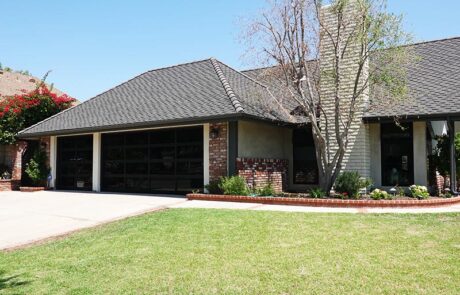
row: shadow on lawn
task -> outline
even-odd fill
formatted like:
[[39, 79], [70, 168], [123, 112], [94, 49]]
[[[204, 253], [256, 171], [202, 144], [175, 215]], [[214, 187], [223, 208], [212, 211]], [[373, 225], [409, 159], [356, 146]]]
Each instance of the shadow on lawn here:
[[30, 283], [30, 281], [22, 280], [20, 279], [18, 275], [7, 276], [5, 271], [0, 270], [0, 291], [2, 290], [15, 288], [21, 286], [26, 285]]

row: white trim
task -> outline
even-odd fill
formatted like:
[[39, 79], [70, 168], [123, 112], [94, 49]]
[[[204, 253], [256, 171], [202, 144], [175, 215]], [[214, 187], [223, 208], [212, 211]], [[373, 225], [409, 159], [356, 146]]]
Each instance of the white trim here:
[[210, 125], [211, 124], [207, 123], [203, 125], [203, 168], [204, 176], [203, 174], [204, 180], [204, 185], [210, 184], [209, 183], [210, 178], [209, 173], [209, 137]]
[[413, 141], [414, 177], [414, 184], [426, 186], [428, 182], [427, 170], [427, 166], [426, 131], [426, 122], [421, 121], [419, 122], [413, 122]]
[[96, 192], [100, 192], [101, 188], [100, 176], [101, 174], [101, 133], [93, 133], [93, 151], [92, 172], [92, 190]]
[[57, 137], [55, 136], [50, 136], [50, 157], [49, 162], [50, 160], [51, 179], [49, 185], [51, 188], [55, 188], [56, 179], [57, 173], [56, 171], [57, 167]]

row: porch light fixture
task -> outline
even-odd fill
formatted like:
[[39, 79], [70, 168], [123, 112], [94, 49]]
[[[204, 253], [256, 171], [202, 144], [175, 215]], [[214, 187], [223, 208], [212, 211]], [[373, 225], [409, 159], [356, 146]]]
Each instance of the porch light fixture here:
[[219, 129], [217, 128], [212, 128], [210, 132], [210, 135], [211, 139], [215, 139], [219, 137]]

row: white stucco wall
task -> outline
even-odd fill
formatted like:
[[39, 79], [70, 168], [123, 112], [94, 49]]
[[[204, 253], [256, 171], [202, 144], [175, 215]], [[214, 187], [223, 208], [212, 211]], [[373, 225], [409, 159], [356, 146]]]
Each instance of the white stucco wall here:
[[289, 135], [291, 131], [290, 129], [269, 124], [252, 121], [238, 121], [238, 157], [270, 158], [275, 159], [288, 159], [288, 155], [292, 152], [286, 144], [287, 141], [291, 141]]
[[455, 132], [458, 133], [460, 132], [460, 121], [456, 121], [455, 124]]
[[428, 184], [427, 169], [427, 155], [426, 132], [426, 122], [413, 122], [413, 138], [414, 160], [414, 183], [418, 185], [422, 185], [426, 186]]

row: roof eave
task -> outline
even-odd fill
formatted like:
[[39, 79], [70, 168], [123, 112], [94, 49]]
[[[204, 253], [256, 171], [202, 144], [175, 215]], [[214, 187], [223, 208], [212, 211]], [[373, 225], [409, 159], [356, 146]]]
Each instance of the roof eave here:
[[15, 136], [20, 139], [36, 139], [41, 137], [52, 136], [74, 135], [81, 134], [88, 134], [98, 132], [127, 131], [138, 129], [143, 129], [163, 127], [172, 127], [184, 125], [200, 124], [218, 122], [223, 120], [228, 121], [232, 121], [242, 119], [261, 121], [278, 125], [294, 125], [293, 123], [276, 120], [271, 120], [269, 119], [251, 115], [244, 113], [236, 113], [232, 114], [219, 115], [195, 118], [179, 119], [133, 123], [105, 126], [90, 127], [70, 129], [56, 130], [44, 132], [31, 132], [19, 133]]
[[364, 116], [362, 120], [366, 123], [370, 123], [385, 122], [393, 121], [397, 118], [400, 121], [424, 121], [431, 120], [429, 121], [446, 120], [451, 120], [460, 121], [460, 112], [454, 112], [452, 113], [430, 114], [403, 115], [393, 116]]

